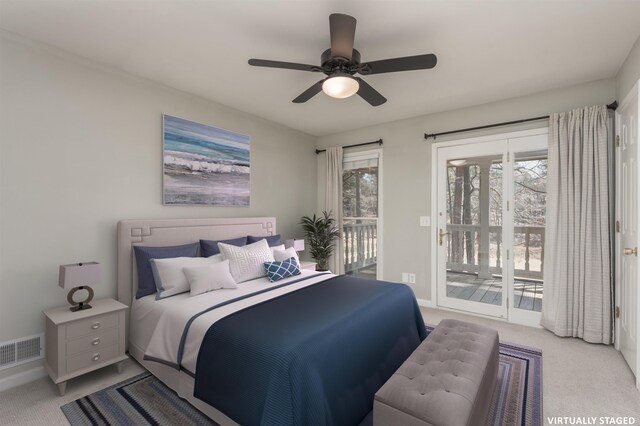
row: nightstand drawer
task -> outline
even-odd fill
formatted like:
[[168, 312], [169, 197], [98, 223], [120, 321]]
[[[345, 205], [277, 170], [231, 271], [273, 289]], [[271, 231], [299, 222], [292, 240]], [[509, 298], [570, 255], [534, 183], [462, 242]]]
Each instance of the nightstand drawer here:
[[108, 328], [116, 326], [118, 322], [118, 313], [111, 313], [81, 320], [70, 323], [66, 326], [66, 338], [71, 339], [89, 334], [90, 333], [95, 333]]
[[112, 328], [98, 333], [91, 334], [84, 337], [73, 340], [66, 341], [66, 353], [68, 357], [79, 353], [85, 351], [102, 349], [103, 348], [116, 344], [118, 333], [118, 328]]
[[78, 355], [67, 358], [67, 374], [95, 365], [108, 361], [117, 356], [118, 345], [108, 347], [97, 350], [84, 352]]

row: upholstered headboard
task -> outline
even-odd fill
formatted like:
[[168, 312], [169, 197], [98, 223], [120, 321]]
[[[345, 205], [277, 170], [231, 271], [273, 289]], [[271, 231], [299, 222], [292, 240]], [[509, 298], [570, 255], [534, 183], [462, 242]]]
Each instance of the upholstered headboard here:
[[234, 238], [248, 235], [261, 236], [276, 235], [276, 219], [272, 217], [259, 217], [257, 218], [227, 218], [193, 219], [136, 220], [121, 220], [118, 224], [118, 256], [117, 295], [119, 301], [130, 306], [137, 287], [137, 276], [133, 249], [133, 245], [158, 246], [165, 246], [178, 245], [196, 242], [202, 239], [221, 240]]

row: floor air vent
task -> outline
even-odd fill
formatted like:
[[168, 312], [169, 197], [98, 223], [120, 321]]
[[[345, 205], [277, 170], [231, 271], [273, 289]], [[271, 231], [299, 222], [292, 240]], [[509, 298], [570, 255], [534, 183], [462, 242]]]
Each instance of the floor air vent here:
[[44, 357], [44, 334], [40, 334], [11, 341], [0, 343], [0, 370], [35, 360], [40, 359]]

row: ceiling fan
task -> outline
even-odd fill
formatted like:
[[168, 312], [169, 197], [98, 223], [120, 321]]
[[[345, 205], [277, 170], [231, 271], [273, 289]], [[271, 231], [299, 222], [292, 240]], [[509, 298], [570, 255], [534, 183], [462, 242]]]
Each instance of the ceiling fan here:
[[412, 70], [430, 69], [436, 66], [437, 60], [435, 54], [428, 54], [404, 57], [361, 63], [360, 51], [353, 49], [356, 24], [356, 19], [348, 15], [336, 13], [329, 15], [331, 48], [321, 53], [321, 66], [259, 59], [249, 59], [248, 64], [255, 66], [277, 68], [324, 73], [327, 77], [317, 82], [293, 100], [294, 103], [304, 103], [321, 91], [334, 98], [347, 98], [357, 93], [361, 97], [373, 106], [379, 106], [388, 100], [356, 74], [369, 75]]

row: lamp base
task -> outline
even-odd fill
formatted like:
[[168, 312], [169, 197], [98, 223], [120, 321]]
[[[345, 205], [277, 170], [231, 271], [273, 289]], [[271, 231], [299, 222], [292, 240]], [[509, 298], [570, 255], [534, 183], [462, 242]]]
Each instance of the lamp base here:
[[[88, 303], [93, 299], [94, 293], [91, 287], [87, 286], [81, 286], [71, 289], [67, 296], [67, 301], [73, 306], [68, 309], [74, 312], [82, 310], [90, 309], [93, 307]], [[77, 303], [73, 298], [74, 294], [80, 290], [87, 290], [88, 294], [86, 299]]]
[[75, 312], [82, 310], [90, 309], [93, 307], [89, 304], [80, 302], [78, 305], [79, 306], [73, 306], [69, 308], [70, 311]]

